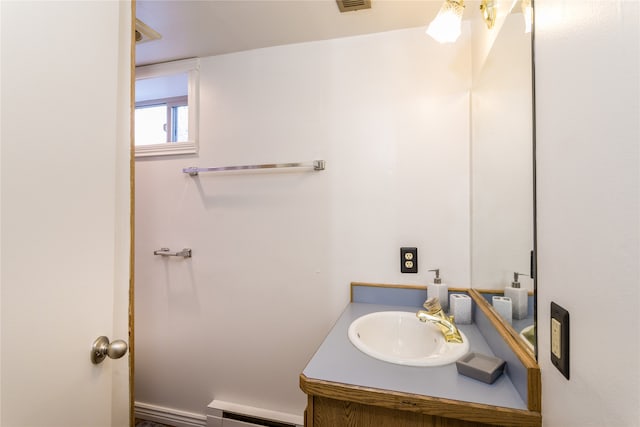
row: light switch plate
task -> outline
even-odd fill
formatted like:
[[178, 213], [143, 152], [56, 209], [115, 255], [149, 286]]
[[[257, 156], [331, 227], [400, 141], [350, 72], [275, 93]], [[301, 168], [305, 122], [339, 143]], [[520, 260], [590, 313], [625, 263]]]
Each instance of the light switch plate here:
[[551, 349], [550, 353], [552, 364], [568, 379], [570, 378], [569, 371], [569, 312], [555, 303], [551, 301], [551, 316], [550, 323]]

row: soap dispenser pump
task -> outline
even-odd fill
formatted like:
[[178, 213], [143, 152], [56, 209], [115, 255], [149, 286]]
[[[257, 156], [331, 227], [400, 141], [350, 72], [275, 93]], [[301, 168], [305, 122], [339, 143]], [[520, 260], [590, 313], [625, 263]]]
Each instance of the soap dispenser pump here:
[[506, 287], [504, 291], [504, 296], [510, 298], [512, 302], [512, 317], [515, 319], [523, 319], [527, 317], [528, 311], [528, 293], [527, 289], [521, 287], [518, 280], [520, 275], [526, 275], [526, 274], [514, 272], [514, 278], [510, 287]]
[[448, 285], [442, 283], [442, 281], [439, 275], [439, 269], [433, 269], [427, 271], [435, 272], [435, 277], [432, 283], [427, 285], [427, 298], [437, 297], [443, 310], [448, 311], [449, 306]]

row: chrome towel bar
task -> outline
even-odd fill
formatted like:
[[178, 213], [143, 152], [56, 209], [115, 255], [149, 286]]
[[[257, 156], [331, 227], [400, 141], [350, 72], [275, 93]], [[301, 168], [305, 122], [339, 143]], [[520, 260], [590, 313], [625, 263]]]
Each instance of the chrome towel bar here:
[[201, 172], [209, 172], [232, 171], [246, 170], [267, 169], [292, 168], [305, 167], [312, 167], [314, 171], [320, 171], [325, 169], [325, 160], [315, 160], [312, 162], [283, 163], [275, 164], [263, 164], [253, 165], [231, 166], [205, 168], [193, 167], [183, 168], [183, 173], [187, 173], [191, 176], [196, 176]]
[[178, 257], [191, 258], [192, 256], [192, 250], [189, 248], [185, 248], [181, 251], [175, 252], [171, 252], [169, 248], [161, 248], [161, 249], [154, 251], [154, 255], [167, 256], [173, 256]]

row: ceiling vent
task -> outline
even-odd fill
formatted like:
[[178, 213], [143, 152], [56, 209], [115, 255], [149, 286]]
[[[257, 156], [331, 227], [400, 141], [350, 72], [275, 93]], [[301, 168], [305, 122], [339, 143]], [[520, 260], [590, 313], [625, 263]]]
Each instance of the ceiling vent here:
[[336, 0], [339, 8], [341, 12], [356, 11], [356, 10], [367, 9], [371, 8], [371, 0]]
[[154, 30], [136, 17], [135, 34], [135, 39], [137, 44], [155, 40], [162, 38], [161, 34]]

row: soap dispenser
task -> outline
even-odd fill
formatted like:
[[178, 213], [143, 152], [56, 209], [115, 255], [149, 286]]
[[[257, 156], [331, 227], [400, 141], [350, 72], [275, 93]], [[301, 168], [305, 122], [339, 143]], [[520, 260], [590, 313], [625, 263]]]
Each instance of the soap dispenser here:
[[435, 272], [435, 277], [432, 283], [427, 285], [427, 298], [437, 297], [443, 310], [448, 312], [449, 305], [448, 286], [442, 283], [441, 279], [439, 276], [439, 269], [433, 269], [429, 271]]
[[512, 317], [515, 319], [523, 319], [527, 317], [528, 311], [528, 293], [527, 289], [521, 287], [518, 280], [519, 276], [527, 274], [514, 272], [514, 279], [510, 287], [506, 287], [504, 291], [504, 296], [510, 298], [512, 302]]

